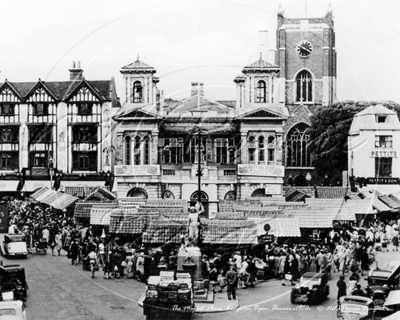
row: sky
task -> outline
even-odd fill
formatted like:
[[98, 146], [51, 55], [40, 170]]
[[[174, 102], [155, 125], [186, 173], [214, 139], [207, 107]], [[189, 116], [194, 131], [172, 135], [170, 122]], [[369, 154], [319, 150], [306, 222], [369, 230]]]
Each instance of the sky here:
[[[274, 49], [278, 9], [281, 2], [287, 18], [312, 17], [323, 17], [328, 7], [329, 0], [112, 0], [48, 0], [4, 1], [0, 15], [1, 40], [0, 55], [0, 80], [19, 81], [69, 81], [69, 71], [72, 61], [80, 61], [86, 80], [107, 80], [114, 76], [117, 86], [117, 94], [123, 99], [124, 88], [120, 69], [136, 60], [138, 55], [141, 61], [154, 67], [160, 80], [158, 88], [164, 91], [165, 97], [180, 99], [190, 96], [190, 83], [199, 81], [204, 82], [206, 97], [215, 100], [235, 100], [234, 78], [241, 73], [243, 67], [259, 59], [258, 30], [269, 30], [269, 47]], [[336, 36], [337, 66], [337, 95], [340, 100], [357, 100], [372, 101], [391, 100], [400, 102], [400, 26], [398, 22], [400, 3], [396, 0], [332, 0]]]

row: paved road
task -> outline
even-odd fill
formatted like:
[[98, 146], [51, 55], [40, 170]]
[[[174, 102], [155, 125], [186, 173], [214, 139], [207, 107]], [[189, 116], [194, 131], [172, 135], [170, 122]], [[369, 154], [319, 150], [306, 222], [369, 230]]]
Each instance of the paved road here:
[[[136, 319], [141, 320], [146, 318], [142, 315], [142, 310], [137, 304], [138, 299], [144, 291], [145, 285], [134, 280], [127, 279], [115, 280], [105, 280], [99, 272], [95, 279], [90, 279], [90, 273], [82, 270], [81, 265], [72, 266], [64, 254], [63, 256], [40, 255], [32, 254], [25, 260], [10, 260], [3, 258], [4, 264], [17, 263], [25, 266], [28, 282], [30, 287], [27, 306], [28, 319], [57, 319], [108, 320], [117, 319], [126, 320]], [[275, 280], [257, 284], [256, 288], [250, 288], [238, 292], [241, 309], [222, 313], [204, 314], [195, 314], [195, 320], [207, 319], [212, 320], [230, 320], [237, 319], [250, 320], [267, 319], [271, 320], [308, 319], [324, 320], [337, 318], [335, 309], [337, 292], [336, 283], [339, 274], [334, 274], [334, 278], [330, 283], [331, 293], [328, 300], [319, 306], [312, 306], [292, 305], [289, 300], [290, 287], [283, 287], [279, 281]], [[400, 259], [400, 252], [380, 253], [378, 259], [382, 269], [391, 261]]]

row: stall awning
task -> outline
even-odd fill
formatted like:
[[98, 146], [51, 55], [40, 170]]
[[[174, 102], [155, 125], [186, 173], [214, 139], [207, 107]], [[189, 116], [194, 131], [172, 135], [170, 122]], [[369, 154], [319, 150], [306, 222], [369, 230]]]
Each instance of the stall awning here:
[[45, 187], [39, 190], [32, 195], [32, 198], [41, 203], [47, 204], [48, 205], [56, 209], [62, 210], [68, 207], [78, 200], [78, 198], [72, 196], [64, 193], [49, 189]]
[[91, 216], [91, 210], [93, 207], [100, 208], [107, 208], [112, 209], [116, 208], [117, 204], [116, 203], [108, 202], [99, 202], [101, 201], [94, 202], [90, 202], [80, 201], [75, 204], [74, 215], [74, 217], [83, 218], [90, 218]]
[[319, 208], [311, 208], [306, 209], [294, 209], [290, 210], [290, 214], [299, 219], [300, 228], [332, 228], [333, 222], [337, 214], [338, 210], [329, 210], [326, 208], [321, 207]]
[[372, 199], [364, 198], [366, 199], [350, 199], [346, 202], [345, 206], [350, 206], [352, 207], [355, 214], [376, 214], [376, 209], [375, 211], [373, 207], [373, 203]]
[[317, 185], [316, 190], [316, 198], [325, 199], [343, 199], [348, 191], [348, 187], [324, 187], [326, 186], [318, 187]]
[[373, 198], [372, 200], [372, 204], [374, 208], [380, 212], [398, 212], [398, 210], [393, 209], [384, 204], [384, 203], [377, 198]]
[[47, 187], [47, 188], [51, 189], [51, 181], [49, 180], [26, 180], [24, 184], [23, 191], [28, 192], [33, 192], [41, 188]]
[[353, 208], [348, 206], [344, 206], [340, 208], [334, 220], [337, 221], [356, 221], [356, 218], [355, 213]]
[[209, 220], [202, 223], [203, 231], [203, 243], [214, 244], [233, 244], [237, 245], [244, 244], [258, 244], [257, 230], [256, 225], [254, 221], [246, 220]]
[[256, 223], [257, 235], [262, 235], [266, 234], [264, 227], [265, 224], [269, 224], [271, 228], [268, 234], [274, 235], [276, 237], [301, 237], [299, 219], [297, 218], [280, 218], [262, 219], [258, 219], [248, 218]]
[[90, 224], [93, 225], [110, 225], [110, 219], [112, 212], [116, 209], [117, 205], [118, 204], [114, 204], [111, 206], [94, 205], [91, 209], [90, 212]]
[[150, 221], [148, 226], [143, 234], [143, 243], [160, 243], [164, 244], [169, 243], [177, 244], [181, 242], [181, 236], [187, 234], [187, 221], [181, 220], [182, 221], [172, 220], [162, 220], [154, 219]]

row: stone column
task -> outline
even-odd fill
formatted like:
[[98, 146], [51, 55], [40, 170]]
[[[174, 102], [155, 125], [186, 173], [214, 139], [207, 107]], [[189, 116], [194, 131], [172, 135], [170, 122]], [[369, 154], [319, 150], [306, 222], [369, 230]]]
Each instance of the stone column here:
[[243, 132], [241, 132], [241, 144], [240, 148], [241, 152], [241, 156], [240, 163], [243, 164], [247, 164], [248, 160], [247, 151], [247, 133]]
[[283, 138], [282, 133], [278, 133], [276, 139], [276, 165], [283, 165], [283, 150], [282, 146]]
[[150, 143], [151, 143], [150, 150], [150, 164], [158, 164], [158, 132], [152, 132], [151, 140]]

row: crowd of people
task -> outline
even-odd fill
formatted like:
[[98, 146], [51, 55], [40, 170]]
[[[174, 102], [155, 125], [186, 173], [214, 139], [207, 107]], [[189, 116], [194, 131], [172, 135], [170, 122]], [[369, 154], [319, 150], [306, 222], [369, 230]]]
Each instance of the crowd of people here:
[[[386, 221], [372, 220], [361, 223], [361, 227], [351, 224], [337, 225], [316, 242], [304, 244], [294, 244], [287, 242], [282, 244], [272, 243], [266, 245], [261, 251], [239, 250], [228, 252], [213, 252], [210, 257], [206, 253], [202, 257], [201, 266], [203, 278], [209, 279], [218, 292], [228, 287], [228, 297], [235, 299], [237, 289], [245, 289], [253, 287], [257, 280], [262, 279], [278, 278], [282, 280], [282, 285], [295, 285], [305, 272], [323, 272], [331, 279], [334, 272], [338, 272], [341, 276], [337, 284], [339, 291], [338, 299], [343, 294], [361, 294], [366, 291], [359, 284], [360, 275], [368, 272], [373, 264], [377, 266], [376, 251], [399, 251], [399, 221]], [[125, 245], [116, 237], [112, 238], [104, 234], [96, 236], [89, 225], [80, 225], [72, 218], [67, 216], [65, 212], [55, 211], [48, 207], [44, 207], [30, 200], [11, 200], [9, 204], [9, 233], [23, 233], [26, 237], [26, 241], [29, 253], [37, 246], [41, 239], [45, 239], [53, 256], [60, 256], [64, 251], [74, 266], [81, 262], [95, 277], [95, 271], [101, 268], [105, 279], [124, 277], [146, 281], [154, 269], [177, 269], [177, 260], [178, 248], [165, 247], [157, 249], [151, 249], [138, 245]], [[350, 275], [346, 284], [346, 275]]]

